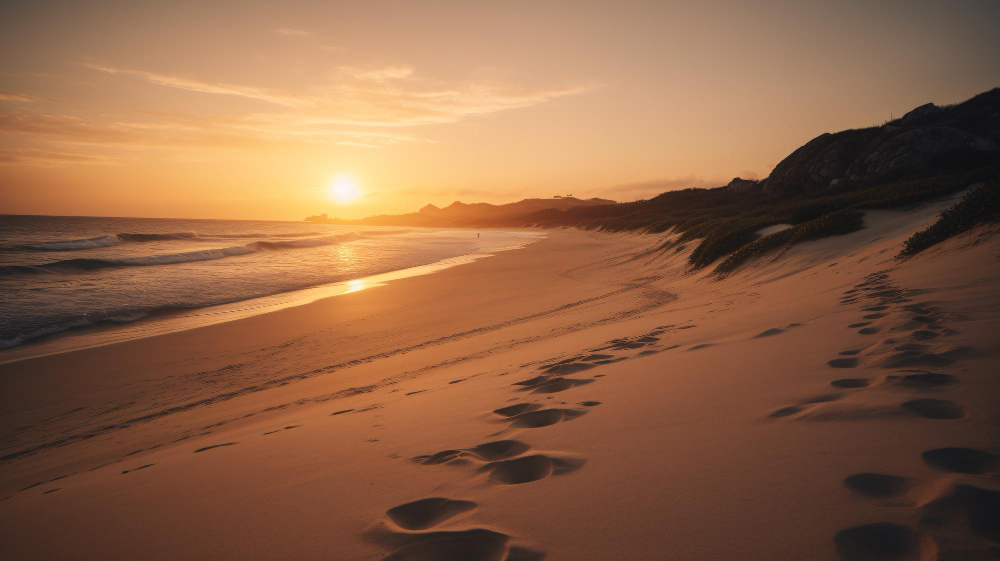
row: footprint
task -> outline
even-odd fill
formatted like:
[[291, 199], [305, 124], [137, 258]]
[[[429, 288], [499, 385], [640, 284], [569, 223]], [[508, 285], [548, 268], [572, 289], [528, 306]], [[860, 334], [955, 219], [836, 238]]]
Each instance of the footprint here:
[[534, 386], [544, 382], [550, 379], [552, 377], [549, 375], [540, 375], [528, 379], [513, 383], [512, 385], [527, 386]]
[[539, 409], [543, 406], [535, 403], [520, 403], [518, 404], [512, 405], [493, 410], [493, 412], [504, 417], [511, 417]]
[[883, 367], [894, 368], [907, 367], [911, 366], [936, 368], [946, 366], [955, 362], [954, 360], [942, 354], [930, 353], [922, 353], [918, 351], [904, 351], [893, 355], [883, 362]]
[[695, 345], [687, 349], [688, 351], [692, 351], [706, 348], [714, 346], [716, 344], [710, 343], [703, 343], [705, 344], [701, 344]]
[[852, 368], [856, 367], [859, 362], [857, 358], [840, 358], [828, 361], [828, 365], [835, 368]]
[[510, 458], [524, 453], [531, 448], [528, 444], [515, 440], [499, 440], [482, 444], [471, 448], [446, 450], [430, 455], [423, 455], [412, 458], [414, 462], [426, 465], [436, 465], [450, 462], [456, 459], [470, 456], [483, 461], [493, 461]]
[[545, 369], [545, 373], [563, 375], [576, 373], [597, 367], [595, 364], [587, 363], [576, 363], [562, 364], [556, 365]]
[[513, 421], [510, 425], [510, 428], [539, 428], [552, 425], [562, 421], [568, 421], [576, 418], [586, 413], [584, 410], [568, 409], [544, 409], [526, 413], [513, 417]]
[[843, 351], [839, 351], [838, 355], [845, 356], [853, 356], [858, 354], [862, 351], [860, 350], [847, 350]]
[[601, 405], [601, 402], [597, 401], [583, 401], [585, 402], [580, 402], [580, 405], [583, 405], [587, 407], [591, 407], [599, 405]]
[[382, 559], [384, 561], [502, 561], [507, 550], [507, 544], [510, 539], [508, 535], [490, 530], [482, 529], [472, 529], [460, 531], [442, 531], [411, 535], [408, 543]]
[[832, 381], [830, 385], [838, 388], [851, 389], [861, 388], [869, 386], [872, 382], [868, 379], [864, 378], [846, 378]]
[[960, 419], [966, 416], [962, 407], [948, 400], [934, 399], [918, 399], [905, 402], [900, 406], [923, 417], [934, 419]]
[[453, 500], [445, 498], [427, 498], [401, 505], [388, 510], [386, 514], [398, 526], [407, 530], [424, 530], [437, 525], [455, 516], [475, 509], [478, 505], [474, 502], [462, 500]]
[[156, 465], [155, 463], [151, 463], [153, 464], [148, 464], [135, 468], [129, 470], [125, 470], [121, 472], [122, 475], [132, 472], [138, 471]]
[[789, 406], [783, 407], [771, 413], [768, 417], [776, 418], [787, 417], [798, 413], [804, 410], [804, 408], [798, 405]]
[[988, 474], [1000, 469], [1000, 456], [989, 452], [975, 449], [959, 447], [948, 447], [930, 450], [923, 453], [922, 458], [924, 462], [933, 467], [948, 472], [971, 474]]
[[611, 364], [613, 363], [622, 361], [627, 360], [628, 357], [619, 357], [619, 358], [596, 361], [595, 364], [600, 365]]
[[872, 322], [868, 321], [870, 322], [863, 322], [855, 323], [848, 325], [848, 328], [853, 328], [851, 329], [863, 327], [870, 325]]
[[858, 473], [845, 478], [844, 484], [853, 491], [868, 498], [894, 498], [906, 493], [913, 487], [911, 479], [898, 476], [872, 473]]
[[212, 449], [222, 447], [238, 444], [238, 442], [230, 442], [228, 443], [218, 444], [200, 448], [194, 451], [194, 453], [198, 453]]
[[592, 379], [577, 379], [556, 377], [531, 387], [530, 391], [533, 393], [555, 393], [564, 391], [575, 387], [592, 383], [596, 380]]
[[906, 375], [898, 378], [899, 382], [908, 385], [922, 388], [926, 388], [957, 384], [960, 380], [955, 376], [943, 373], [923, 372]]
[[777, 335], [785, 332], [785, 330], [781, 328], [772, 328], [766, 330], [755, 336], [755, 338], [760, 338]]
[[331, 413], [331, 416], [334, 416], [343, 414], [348, 413], [352, 411], [354, 411], [354, 409], [344, 409], [346, 410], [341, 410]]
[[840, 399], [845, 395], [841, 393], [829, 393], [827, 394], [822, 394], [806, 400], [801, 403], [803, 405], [819, 403], [825, 403], [835, 401]]
[[631, 350], [641, 348], [645, 346], [645, 343], [622, 341], [624, 342], [617, 342], [609, 347], [616, 350]]
[[858, 330], [858, 333], [864, 335], [875, 334], [879, 332], [879, 329], [876, 327], [867, 327]]
[[553, 362], [549, 362], [538, 367], [538, 370], [545, 370], [552, 367], [565, 364], [571, 363], [581, 358], [577, 356]]
[[499, 440], [478, 445], [467, 450], [472, 454], [483, 460], [490, 461], [502, 460], [522, 454], [531, 448], [528, 444], [515, 440]]
[[510, 485], [521, 484], [539, 480], [552, 475], [560, 475], [574, 471], [584, 464], [586, 460], [574, 458], [560, 458], [539, 454], [535, 454], [517, 458], [489, 463], [482, 468], [485, 471], [490, 471], [489, 479], [493, 482]]
[[[930, 527], [932, 532], [937, 533], [946, 528], [967, 525], [967, 529], [994, 544], [1000, 542], [1000, 492], [984, 489], [969, 485], [957, 485], [952, 492], [925, 505], [921, 522]], [[967, 538], [959, 547], [964, 550], [976, 548]], [[994, 557], [998, 551], [992, 547]]]
[[837, 552], [843, 561], [886, 561], [921, 560], [930, 556], [933, 547], [925, 537], [907, 526], [883, 522], [858, 526], [842, 530], [836, 534], [834, 540]]
[[918, 343], [907, 343], [896, 346], [893, 350], [898, 351], [926, 351], [929, 347], [926, 345]]
[[504, 561], [542, 561], [546, 556], [546, 552], [539, 551], [524, 547], [516, 546], [511, 546]]
[[446, 463], [456, 459], [464, 455], [464, 450], [458, 449], [453, 449], [451, 450], [444, 450], [431, 455], [423, 455], [412, 458], [414, 462], [426, 465], [434, 465]]

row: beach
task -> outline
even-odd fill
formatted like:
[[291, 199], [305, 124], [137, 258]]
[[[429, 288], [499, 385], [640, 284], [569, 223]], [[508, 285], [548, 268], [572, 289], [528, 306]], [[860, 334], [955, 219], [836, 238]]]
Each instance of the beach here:
[[[234, 321], [0, 365], [0, 533], [8, 559], [386, 559], [397, 560], [818, 559], [985, 559], [995, 554], [1000, 440], [996, 333], [1000, 332], [1000, 265], [995, 228], [973, 230], [906, 261], [896, 260], [902, 242], [958, 200], [956, 195], [908, 211], [866, 211], [864, 230], [800, 244], [755, 260], [725, 277], [686, 264], [693, 244], [660, 250], [670, 235], [613, 234], [569, 229], [546, 230], [541, 241], [458, 266]], [[864, 557], [874, 541], [889, 547], [884, 557]]]

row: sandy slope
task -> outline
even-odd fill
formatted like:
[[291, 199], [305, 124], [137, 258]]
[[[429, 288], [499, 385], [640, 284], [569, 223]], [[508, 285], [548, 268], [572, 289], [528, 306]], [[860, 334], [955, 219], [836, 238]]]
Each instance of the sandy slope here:
[[863, 232], [801, 245], [721, 280], [683, 267], [689, 247], [667, 255], [650, 251], [662, 241], [648, 237], [555, 231], [535, 245], [449, 270], [229, 324], [0, 366], [2, 413], [0, 536], [11, 559], [392, 559], [397, 560], [816, 559], [880, 559], [991, 558], [1000, 539], [997, 498], [1000, 444], [997, 367], [1000, 291], [997, 238], [964, 236], [903, 264], [893, 260], [902, 240], [950, 203], [943, 202], [908, 213], [870, 212]]

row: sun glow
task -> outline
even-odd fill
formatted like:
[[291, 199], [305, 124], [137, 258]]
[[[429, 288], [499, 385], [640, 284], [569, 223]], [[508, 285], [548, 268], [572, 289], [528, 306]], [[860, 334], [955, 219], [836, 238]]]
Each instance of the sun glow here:
[[335, 200], [340, 203], [350, 203], [357, 199], [361, 194], [360, 190], [352, 179], [345, 177], [338, 177], [332, 181], [329, 187], [329, 195]]

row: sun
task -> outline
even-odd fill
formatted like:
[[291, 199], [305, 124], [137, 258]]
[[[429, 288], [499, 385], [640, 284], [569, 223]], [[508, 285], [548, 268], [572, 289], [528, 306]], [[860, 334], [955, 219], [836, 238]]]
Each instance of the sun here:
[[344, 177], [338, 177], [332, 181], [329, 187], [329, 193], [332, 198], [341, 203], [350, 203], [357, 199], [361, 194], [359, 189], [356, 184], [352, 179]]

